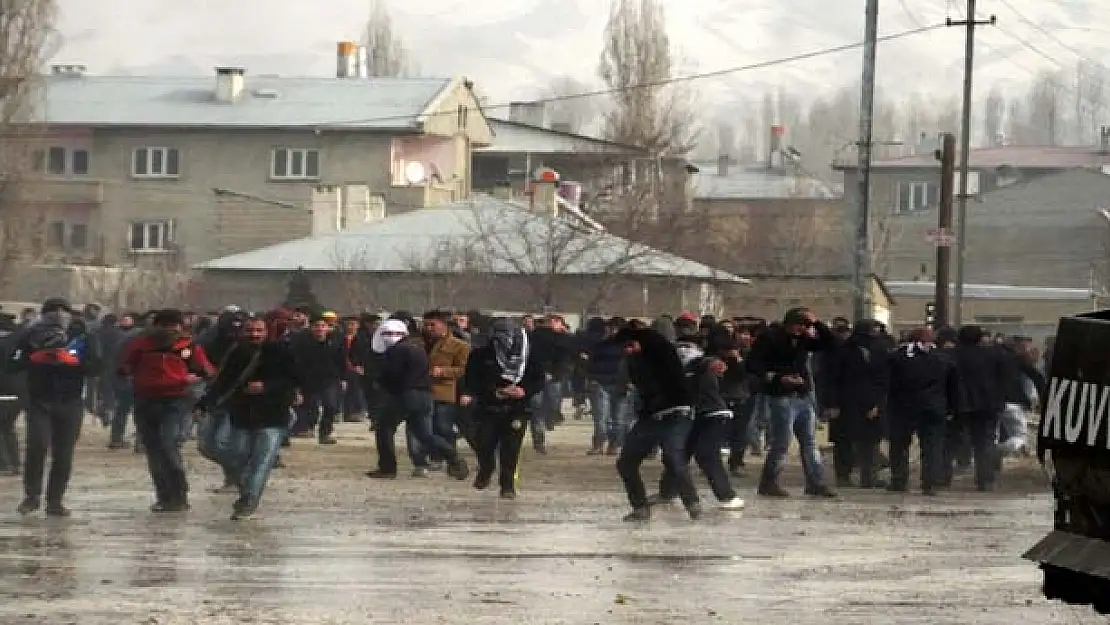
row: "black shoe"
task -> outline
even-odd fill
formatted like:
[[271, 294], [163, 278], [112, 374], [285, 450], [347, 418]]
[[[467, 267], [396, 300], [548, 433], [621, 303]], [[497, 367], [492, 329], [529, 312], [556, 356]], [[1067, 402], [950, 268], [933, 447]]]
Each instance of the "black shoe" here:
[[291, 440], [288, 438], [284, 438], [280, 444], [281, 448], [290, 448], [292, 445]]
[[230, 518], [233, 521], [246, 521], [252, 519], [258, 509], [253, 506], [246, 506], [241, 508], [235, 508]]
[[507, 500], [515, 500], [517, 497], [517, 493], [513, 490], [502, 490], [500, 493], [500, 498]]
[[71, 516], [71, 511], [67, 508], [60, 504], [51, 504], [46, 507], [45, 513], [47, 517], [65, 518]]
[[274, 469], [286, 468], [286, 465], [280, 455], [276, 459], [273, 466]]
[[469, 468], [465, 460], [459, 457], [447, 467], [446, 471], [449, 476], [461, 481], [466, 480], [469, 475]]
[[651, 517], [650, 508], [646, 506], [639, 508], [634, 508], [631, 513], [627, 514], [622, 520], [626, 522], [642, 522], [649, 521]]
[[17, 512], [21, 515], [27, 515], [36, 511], [41, 507], [41, 503], [38, 498], [28, 497], [21, 502], [17, 508]]
[[922, 486], [922, 496], [933, 497], [938, 495], [937, 491], [933, 486]]
[[762, 485], [757, 489], [757, 494], [761, 496], [779, 498], [785, 498], [790, 497], [790, 493], [778, 485], [776, 484], [768, 484], [766, 485]]
[[703, 510], [702, 505], [698, 502], [686, 504], [686, 510], [691, 520], [697, 520], [701, 518], [703, 514]]
[[838, 496], [836, 492], [826, 486], [822, 486], [814, 488], [805, 488], [805, 494], [812, 497], [821, 498], [837, 498]]
[[157, 502], [151, 506], [150, 511], [157, 514], [168, 513], [177, 513], [184, 512], [190, 509], [190, 507], [187, 503], [181, 502]]
[[534, 448], [535, 453], [542, 455], [547, 455], [548, 451], [545, 445], [535, 445]]
[[374, 479], [397, 479], [397, 473], [395, 472], [390, 473], [377, 470], [366, 472], [366, 477]]
[[127, 442], [121, 441], [114, 441], [109, 443], [108, 448], [110, 450], [126, 450], [129, 446]]
[[319, 438], [319, 445], [337, 445], [338, 441], [335, 437], [331, 436], [323, 437]]
[[491, 484], [492, 477], [488, 477], [479, 475], [475, 479], [473, 483], [473, 487], [478, 490], [484, 490], [488, 488]]
[[659, 506], [667, 506], [672, 505], [678, 500], [677, 496], [667, 497], [659, 494], [648, 496], [648, 507]]

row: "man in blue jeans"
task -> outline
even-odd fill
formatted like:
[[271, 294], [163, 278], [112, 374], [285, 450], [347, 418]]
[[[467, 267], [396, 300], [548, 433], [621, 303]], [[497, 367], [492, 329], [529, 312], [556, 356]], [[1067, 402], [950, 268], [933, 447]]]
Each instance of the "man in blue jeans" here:
[[831, 332], [810, 309], [796, 308], [787, 312], [781, 326], [769, 329], [756, 339], [748, 359], [748, 366], [767, 401], [769, 413], [768, 431], [770, 447], [763, 469], [758, 489], [760, 495], [772, 497], [786, 497], [790, 495], [779, 483], [789, 449], [791, 436], [798, 438], [806, 481], [805, 494], [818, 497], [836, 497], [835, 493], [825, 484], [822, 462], [816, 441], [816, 415], [812, 398], [813, 385], [807, 364], [809, 353], [832, 348], [836, 344]]

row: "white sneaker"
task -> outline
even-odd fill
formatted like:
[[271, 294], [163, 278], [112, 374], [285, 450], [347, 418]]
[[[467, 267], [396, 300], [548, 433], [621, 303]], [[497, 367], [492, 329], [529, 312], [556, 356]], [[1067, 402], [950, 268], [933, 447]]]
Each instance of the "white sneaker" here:
[[745, 501], [738, 497], [734, 497], [728, 500], [719, 502], [718, 506], [720, 510], [734, 511], [743, 510], [745, 506]]

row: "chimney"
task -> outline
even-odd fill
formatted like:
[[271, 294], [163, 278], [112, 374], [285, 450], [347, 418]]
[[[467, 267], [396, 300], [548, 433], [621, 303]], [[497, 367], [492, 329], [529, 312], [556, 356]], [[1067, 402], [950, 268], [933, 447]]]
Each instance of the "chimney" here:
[[1099, 150], [1100, 154], [1110, 154], [1110, 126], [1101, 126], [1099, 130], [1100, 139]]
[[770, 133], [768, 149], [768, 168], [781, 168], [784, 163], [782, 156], [782, 141], [786, 131], [785, 127], [779, 124], [775, 124], [770, 127]]
[[234, 103], [242, 93], [244, 85], [244, 81], [245, 69], [234, 67], [216, 67], [216, 83], [215, 98], [217, 102], [226, 103]]
[[554, 169], [544, 168], [535, 172], [531, 182], [531, 207], [534, 213], [554, 218], [558, 216], [559, 212], [557, 203], [559, 179], [558, 173]]
[[717, 175], [722, 177], [728, 175], [728, 170], [731, 158], [726, 154], [722, 154], [718, 156], [717, 163]]
[[365, 64], [363, 60], [365, 57], [365, 51], [356, 43], [352, 41], [341, 41], [337, 43], [337, 78], [356, 78], [363, 77], [366, 72]]
[[547, 128], [546, 109], [545, 102], [514, 102], [510, 104], [510, 121], [535, 127], [543, 128]]

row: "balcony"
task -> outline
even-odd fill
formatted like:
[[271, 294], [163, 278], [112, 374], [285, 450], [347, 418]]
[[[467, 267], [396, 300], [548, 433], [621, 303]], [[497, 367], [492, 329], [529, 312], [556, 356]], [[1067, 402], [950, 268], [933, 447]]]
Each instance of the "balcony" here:
[[456, 185], [448, 184], [420, 184], [416, 185], [391, 185], [387, 199], [387, 210], [392, 213], [408, 211], [437, 206], [455, 201], [463, 197], [460, 189]]
[[98, 180], [76, 179], [28, 179], [13, 183], [11, 189], [14, 201], [25, 203], [82, 204], [101, 204], [104, 200], [104, 184]]

